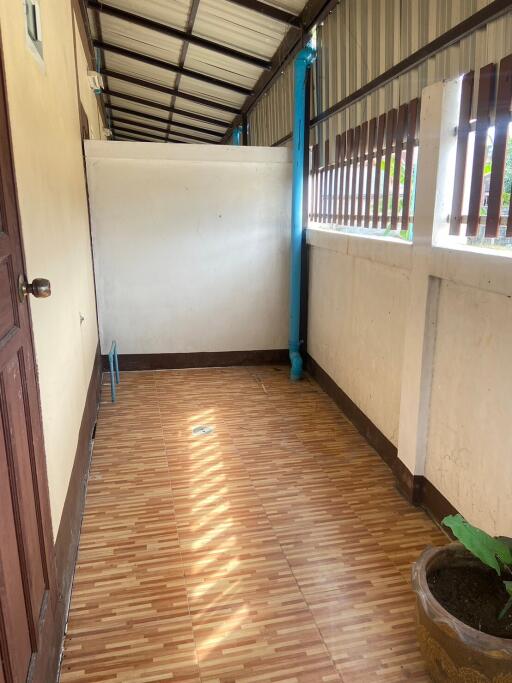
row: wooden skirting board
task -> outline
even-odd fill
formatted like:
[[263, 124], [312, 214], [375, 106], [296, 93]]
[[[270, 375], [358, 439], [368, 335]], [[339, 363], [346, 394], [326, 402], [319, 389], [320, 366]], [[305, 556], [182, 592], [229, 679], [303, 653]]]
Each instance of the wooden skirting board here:
[[[119, 354], [119, 364], [120, 370], [127, 371], [199, 368], [271, 364], [282, 364], [288, 362], [288, 349], [278, 349], [276, 350], [261, 350], [212, 352], [174, 353], [142, 354]], [[103, 370], [108, 370], [108, 355], [102, 355]]]
[[366, 415], [357, 406], [350, 398], [312, 357], [307, 354], [306, 359], [306, 368], [310, 375], [335, 402], [346, 416], [391, 469], [396, 479], [397, 488], [411, 504], [423, 507], [432, 518], [439, 524], [446, 515], [458, 513], [456, 509], [430, 481], [421, 475], [413, 475], [402, 461], [398, 459], [397, 449]]
[[55, 544], [55, 551], [59, 592], [59, 619], [62, 623], [62, 636], [64, 635], [65, 619], [70, 596], [80, 535], [81, 524], [85, 500], [86, 488], [92, 452], [92, 439], [99, 407], [101, 384], [101, 358], [98, 345], [89, 385], [80, 428], [74, 462]]

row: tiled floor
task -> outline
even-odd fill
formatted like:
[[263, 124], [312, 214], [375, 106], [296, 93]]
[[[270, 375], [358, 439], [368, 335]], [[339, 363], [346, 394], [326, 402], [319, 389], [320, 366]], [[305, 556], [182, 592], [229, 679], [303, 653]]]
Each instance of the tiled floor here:
[[[117, 404], [112, 404], [105, 386], [96, 437], [61, 677], [62, 683], [111, 681], [294, 682], [394, 683], [427, 681], [415, 641], [413, 600], [409, 584], [410, 565], [425, 545], [444, 543], [444, 537], [422, 511], [410, 507], [395, 491], [390, 471], [314, 382], [289, 383], [286, 368], [257, 367], [123, 374]], [[195, 435], [194, 427], [211, 426], [212, 433]]]

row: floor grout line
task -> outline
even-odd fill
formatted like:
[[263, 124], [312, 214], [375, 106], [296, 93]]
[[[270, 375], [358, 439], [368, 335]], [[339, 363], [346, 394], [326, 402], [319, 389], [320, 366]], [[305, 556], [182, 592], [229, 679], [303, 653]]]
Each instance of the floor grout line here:
[[[197, 648], [197, 643], [194, 631], [190, 603], [189, 588], [187, 579], [184, 568], [182, 549], [182, 543], [178, 523], [175, 515], [174, 520], [176, 524], [176, 530], [180, 552], [180, 558], [183, 569], [183, 577], [187, 602], [188, 613], [190, 621], [190, 625], [192, 636], [194, 643], [194, 651], [196, 664], [200, 683], [203, 683]], [[174, 513], [176, 509], [172, 483], [172, 478], [171, 469], [169, 463], [168, 450], [165, 438], [160, 400], [158, 394], [158, 382], [155, 375], [155, 386], [156, 396], [159, 414], [162, 437], [164, 444], [164, 450], [166, 458], [166, 462], [168, 475], [168, 480], [170, 495]]]

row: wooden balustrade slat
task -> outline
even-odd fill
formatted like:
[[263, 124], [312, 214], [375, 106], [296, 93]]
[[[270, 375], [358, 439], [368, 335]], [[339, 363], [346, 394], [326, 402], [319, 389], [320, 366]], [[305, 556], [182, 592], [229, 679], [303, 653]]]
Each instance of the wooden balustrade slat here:
[[365, 157], [367, 148], [368, 132], [368, 122], [364, 122], [361, 126], [361, 133], [359, 149], [358, 179], [357, 196], [357, 210], [356, 221], [358, 226], [362, 226], [363, 214], [364, 177], [365, 163]]
[[351, 157], [351, 191], [350, 214], [350, 222], [353, 226], [356, 220], [357, 208], [356, 200], [357, 202], [357, 183], [358, 161], [359, 150], [361, 134], [361, 126], [356, 126], [354, 130], [354, 140]]
[[364, 215], [364, 227], [368, 229], [370, 222], [371, 198], [371, 193], [373, 169], [373, 161], [375, 153], [375, 139], [376, 135], [377, 119], [374, 118], [370, 120], [368, 130], [368, 147], [367, 145], [368, 153], [366, 184], [366, 191]]
[[508, 128], [510, 121], [510, 110], [512, 98], [512, 54], [501, 60], [500, 65], [497, 91], [494, 140], [492, 159], [492, 165], [485, 232], [486, 237], [498, 237], [499, 229], [506, 149]]
[[402, 220], [401, 226], [403, 230], [407, 231], [409, 227], [411, 199], [412, 178], [414, 151], [418, 129], [419, 107], [420, 101], [417, 97], [409, 103], [408, 111], [407, 136], [405, 150], [404, 189], [403, 199]]
[[379, 225], [379, 209], [380, 197], [381, 175], [381, 166], [383, 155], [383, 148], [385, 135], [387, 114], [383, 114], [379, 117], [378, 124], [376, 147], [375, 166], [374, 191], [373, 220], [373, 228], [377, 228]]
[[476, 125], [474, 150], [470, 191], [467, 228], [466, 236], [477, 236], [482, 198], [485, 154], [492, 102], [494, 93], [496, 68], [495, 64], [490, 64], [480, 69]]
[[391, 217], [391, 229], [396, 230], [398, 226], [399, 196], [400, 192], [400, 181], [402, 161], [402, 154], [404, 138], [406, 127], [408, 108], [408, 104], [403, 104], [399, 107], [395, 135], [393, 175], [392, 184]]
[[350, 220], [350, 208], [349, 204], [350, 190], [350, 178], [351, 172], [350, 163], [354, 141], [354, 129], [347, 130], [347, 140], [345, 162], [345, 178], [344, 201], [344, 205], [343, 222], [346, 227]]
[[340, 139], [339, 164], [339, 177], [337, 186], [338, 200], [338, 204], [336, 220], [337, 224], [343, 223], [343, 194], [345, 174], [345, 164], [346, 142], [346, 132], [343, 132]]
[[393, 150], [393, 145], [395, 140], [397, 113], [397, 109], [392, 109], [387, 113], [385, 143], [385, 159], [384, 176], [383, 191], [382, 195], [383, 199], [382, 207], [381, 226], [383, 229], [387, 229], [387, 223], [389, 211], [389, 194], [391, 158]]

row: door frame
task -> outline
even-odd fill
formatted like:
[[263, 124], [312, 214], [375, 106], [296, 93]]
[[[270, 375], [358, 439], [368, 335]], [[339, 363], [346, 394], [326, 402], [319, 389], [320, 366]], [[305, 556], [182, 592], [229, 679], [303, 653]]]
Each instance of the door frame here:
[[[32, 655], [27, 681], [31, 683], [49, 683], [56, 681], [64, 632], [65, 605], [58, 591], [57, 574], [48, 482], [44, 441], [39, 380], [35, 358], [34, 336], [30, 302], [26, 299], [29, 334], [29, 348], [26, 350], [32, 354], [35, 384], [36, 405], [28, 406], [31, 419], [31, 434], [34, 454], [32, 474], [38, 494], [37, 508], [39, 519], [39, 528], [42, 536], [41, 541], [45, 554], [48, 581], [47, 598], [41, 612], [39, 623], [40, 635], [38, 651]], [[23, 272], [26, 274], [26, 263], [13, 150], [2, 37], [0, 31], [0, 119], [4, 119], [5, 127], [0, 125], [0, 159], [10, 178], [7, 182], [11, 185], [14, 222], [13, 228], [18, 234]], [[4, 652], [7, 646], [0, 628], [0, 647]], [[24, 388], [28, 395], [28, 388]], [[44, 622], [45, 628], [41, 631]]]

